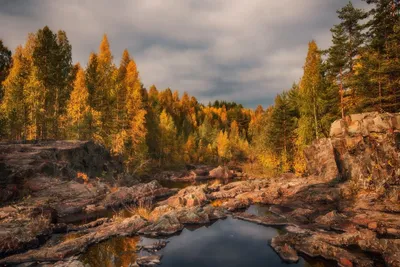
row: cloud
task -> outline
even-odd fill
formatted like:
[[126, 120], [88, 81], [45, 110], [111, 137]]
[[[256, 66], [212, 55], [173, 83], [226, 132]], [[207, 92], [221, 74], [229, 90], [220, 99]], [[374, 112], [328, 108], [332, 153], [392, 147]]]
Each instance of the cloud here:
[[[346, 4], [349, 0], [305, 0], [298, 3], [291, 0], [269, 1], [262, 0], [244, 1], [234, 0], [230, 1], [162, 0], [137, 1], [75, 0], [67, 1], [57, 0], [2, 0], [0, 11], [0, 36], [9, 47], [13, 49], [19, 44], [24, 43], [28, 32], [33, 32], [47, 24], [54, 31], [61, 29], [65, 30], [73, 47], [73, 60], [85, 65], [91, 51], [97, 51], [103, 33], [107, 32], [116, 64], [118, 64], [123, 49], [127, 48], [136, 60], [143, 83], [147, 86], [154, 84], [161, 89], [169, 87], [173, 90], [186, 91], [205, 103], [219, 98], [239, 102], [250, 108], [260, 104], [265, 106], [271, 104], [276, 94], [291, 87], [292, 83], [300, 78], [309, 40], [316, 39], [317, 43], [325, 49], [330, 43], [330, 29], [337, 21], [336, 10]], [[360, 0], [356, 0], [356, 6], [366, 6]]]

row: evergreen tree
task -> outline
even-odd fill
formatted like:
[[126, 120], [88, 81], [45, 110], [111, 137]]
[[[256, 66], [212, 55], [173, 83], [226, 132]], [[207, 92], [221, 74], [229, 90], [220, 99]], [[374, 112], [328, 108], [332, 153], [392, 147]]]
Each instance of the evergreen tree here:
[[4, 80], [5, 80], [9, 73], [9, 71], [12, 65], [12, 55], [10, 50], [5, 46], [4, 45], [2, 40], [0, 38], [0, 104], [2, 101], [2, 99], [4, 95], [4, 89], [2, 84]]
[[29, 66], [23, 55], [23, 47], [18, 46], [13, 56], [13, 65], [8, 76], [3, 84], [4, 86], [5, 92], [3, 100], [1, 104], [2, 113], [5, 115], [8, 122], [9, 138], [13, 140], [21, 140], [26, 139], [26, 129], [28, 122], [28, 108], [25, 99], [26, 92], [25, 90], [29, 72]]
[[[348, 69], [349, 65], [346, 48], [346, 44], [347, 38], [345, 32], [344, 26], [341, 24], [335, 26], [331, 29], [332, 35], [332, 45], [328, 51], [329, 53], [326, 65], [327, 71], [327, 78], [330, 84], [329, 85], [328, 90], [335, 90], [338, 86], [338, 90], [340, 97], [340, 105], [341, 115], [343, 119], [345, 115], [344, 92], [345, 88], [344, 81], [344, 72]], [[333, 99], [337, 99], [335, 96]]]
[[43, 85], [44, 93], [44, 99], [45, 119], [42, 126], [41, 138], [58, 138], [59, 118], [61, 112], [65, 107], [66, 102], [69, 97], [69, 82], [71, 78], [70, 73], [72, 68], [71, 47], [66, 36], [65, 32], [61, 31], [57, 34], [55, 34], [46, 26], [37, 32], [36, 37], [36, 42], [32, 53], [33, 63], [36, 70], [37, 78]]
[[95, 102], [96, 104], [95, 98], [97, 97], [99, 84], [98, 63], [96, 54], [92, 52], [90, 55], [88, 63], [85, 72], [85, 79], [89, 94], [89, 105], [93, 108], [95, 108]]
[[[1, 105], [4, 95], [4, 87], [2, 83], [7, 77], [9, 73], [12, 63], [12, 57], [11, 52], [7, 47], [3, 45], [3, 42], [0, 38], [0, 105]], [[6, 115], [0, 110], [0, 139], [7, 136], [7, 132], [6, 130], [7, 126], [7, 122]]]
[[[76, 76], [76, 71], [79, 69], [74, 69], [72, 65], [72, 48], [65, 32], [60, 30], [57, 34], [58, 56], [58, 68], [57, 75], [56, 100], [55, 117], [58, 118], [62, 114], [64, 114], [69, 97], [73, 88], [73, 83]], [[52, 131], [57, 132], [57, 128]], [[57, 127], [56, 123], [53, 127]]]
[[371, 11], [370, 9], [369, 14], [373, 18], [367, 23], [368, 29], [368, 37], [372, 48], [379, 53], [385, 54], [388, 47], [389, 36], [393, 34], [395, 30], [395, 26], [399, 20], [399, 14], [397, 14], [399, 7], [399, 3], [393, 0], [363, 0], [372, 6]]
[[297, 111], [295, 105], [294, 107], [289, 98], [289, 94], [285, 92], [275, 97], [274, 107], [272, 112], [269, 126], [268, 130], [268, 145], [277, 158], [281, 158], [280, 164], [282, 171], [288, 171], [290, 168], [290, 163], [293, 159], [294, 145], [296, 137], [295, 131], [297, 127], [297, 120], [296, 115]]

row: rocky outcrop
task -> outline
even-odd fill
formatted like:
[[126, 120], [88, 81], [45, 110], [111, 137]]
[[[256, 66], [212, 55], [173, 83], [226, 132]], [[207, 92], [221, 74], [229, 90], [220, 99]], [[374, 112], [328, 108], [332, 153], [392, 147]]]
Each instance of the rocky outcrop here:
[[210, 171], [210, 177], [220, 179], [229, 179], [234, 177], [234, 176], [233, 172], [228, 169], [228, 167], [224, 166], [218, 166], [218, 167]]
[[307, 169], [310, 175], [314, 175], [320, 177], [326, 181], [329, 181], [334, 179], [339, 178], [339, 171], [337, 167], [335, 156], [335, 152], [330, 139], [323, 138], [318, 140], [304, 150], [304, 154], [306, 159], [307, 165]]
[[190, 186], [181, 190], [175, 195], [171, 197], [166, 201], [170, 206], [177, 207], [190, 207], [202, 205], [206, 203], [208, 201], [205, 190], [206, 186]]
[[332, 124], [329, 139], [321, 139], [314, 142], [310, 147], [305, 150], [305, 155], [307, 159], [307, 166], [310, 173], [321, 177], [329, 181], [336, 177], [341, 178], [348, 181], [350, 186], [348, 193], [352, 194], [364, 189], [372, 189], [388, 196], [394, 201], [398, 201], [400, 192], [400, 114], [394, 114], [373, 112], [369, 113], [355, 114], [348, 116], [344, 119], [337, 120]]
[[37, 143], [27, 144], [0, 144], [0, 204], [10, 200], [14, 200], [30, 193], [29, 189], [32, 184], [29, 180], [35, 177], [42, 177], [59, 178], [65, 180], [70, 180], [78, 178], [77, 172], [82, 172], [88, 179], [97, 177], [108, 176], [112, 177], [116, 174], [122, 173], [122, 162], [111, 157], [110, 153], [102, 146], [89, 141], [42, 141]]
[[[87, 184], [79, 183], [75, 181], [66, 181], [55, 178], [51, 179], [47, 177], [37, 177], [29, 179], [31, 194], [29, 198], [11, 206], [0, 208], [0, 256], [9, 254], [37, 247], [44, 243], [53, 233], [67, 231], [67, 227], [64, 223], [70, 223], [95, 219], [99, 216], [107, 216], [107, 209], [112, 208], [116, 209], [120, 206], [144, 203], [151, 205], [155, 200], [170, 196], [176, 191], [161, 187], [158, 182], [154, 181], [146, 184], [138, 184], [132, 187], [123, 187], [114, 192], [110, 191], [109, 187], [103, 183], [96, 181]], [[68, 227], [68, 230], [84, 230], [74, 227]]]
[[31, 250], [25, 253], [13, 255], [0, 260], [0, 265], [14, 265], [23, 263], [40, 261], [45, 262], [56, 262], [60, 260], [83, 252], [91, 244], [100, 242], [114, 236], [125, 236], [135, 234], [139, 229], [143, 229], [147, 222], [138, 216], [133, 216], [120, 222], [116, 222], [104, 224], [99, 227], [92, 230], [76, 239], [71, 239], [51, 247], [45, 247], [38, 250]]
[[148, 183], [140, 183], [131, 187], [120, 187], [116, 189], [116, 191], [112, 192], [105, 197], [101, 204], [108, 208], [113, 207], [117, 207], [121, 205], [127, 203], [134, 204], [138, 204], [141, 202], [152, 202], [159, 199], [166, 198], [176, 193], [176, 190], [165, 188], [160, 185], [156, 180], [154, 180]]

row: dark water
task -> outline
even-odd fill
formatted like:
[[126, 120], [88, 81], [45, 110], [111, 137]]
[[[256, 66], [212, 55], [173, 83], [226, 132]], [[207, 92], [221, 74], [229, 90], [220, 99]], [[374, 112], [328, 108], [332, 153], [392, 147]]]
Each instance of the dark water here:
[[[272, 249], [269, 245], [271, 238], [279, 234], [276, 229], [255, 224], [235, 219], [229, 217], [224, 220], [220, 220], [210, 225], [197, 228], [188, 229], [184, 229], [181, 234], [168, 238], [169, 242], [166, 247], [157, 253], [163, 256], [161, 266], [188, 266], [192, 267], [203, 266], [264, 266], [287, 266]], [[82, 257], [83, 262], [92, 266], [127, 266], [135, 261], [138, 255], [146, 255], [144, 251], [137, 253], [136, 250], [138, 244], [151, 244], [158, 240], [153, 239], [134, 237], [117, 237], [90, 247], [88, 251]], [[311, 259], [302, 259], [297, 263], [289, 266], [328, 266], [324, 262]]]

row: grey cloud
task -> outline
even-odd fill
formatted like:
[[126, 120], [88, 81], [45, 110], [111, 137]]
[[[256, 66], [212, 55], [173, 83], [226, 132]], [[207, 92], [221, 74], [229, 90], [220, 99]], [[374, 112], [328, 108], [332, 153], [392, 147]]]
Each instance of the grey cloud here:
[[[246, 1], [182, 0], [166, 1], [160, 0], [138, 1], [54, 0], [0, 0], [0, 36], [9, 47], [13, 49], [19, 44], [24, 44], [28, 32], [34, 32], [45, 25], [49, 25], [53, 30], [62, 29], [66, 31], [73, 47], [73, 59], [85, 65], [91, 51], [97, 51], [103, 32], [108, 34], [115, 62], [118, 65], [123, 49], [127, 48], [136, 60], [143, 83], [148, 86], [154, 83], [161, 89], [169, 87], [173, 90], [186, 91], [195, 96], [204, 103], [218, 99], [240, 102], [248, 107], [254, 107], [260, 104], [266, 106], [272, 103], [276, 94], [291, 87], [292, 83], [300, 78], [309, 40], [315, 39], [322, 48], [329, 46], [331, 37], [329, 30], [337, 21], [336, 10], [346, 4], [349, 0], [308, 0], [298, 1], [286, 0], [274, 1], [258, 0]], [[354, 0], [356, 6], [367, 6], [360, 0]]]

